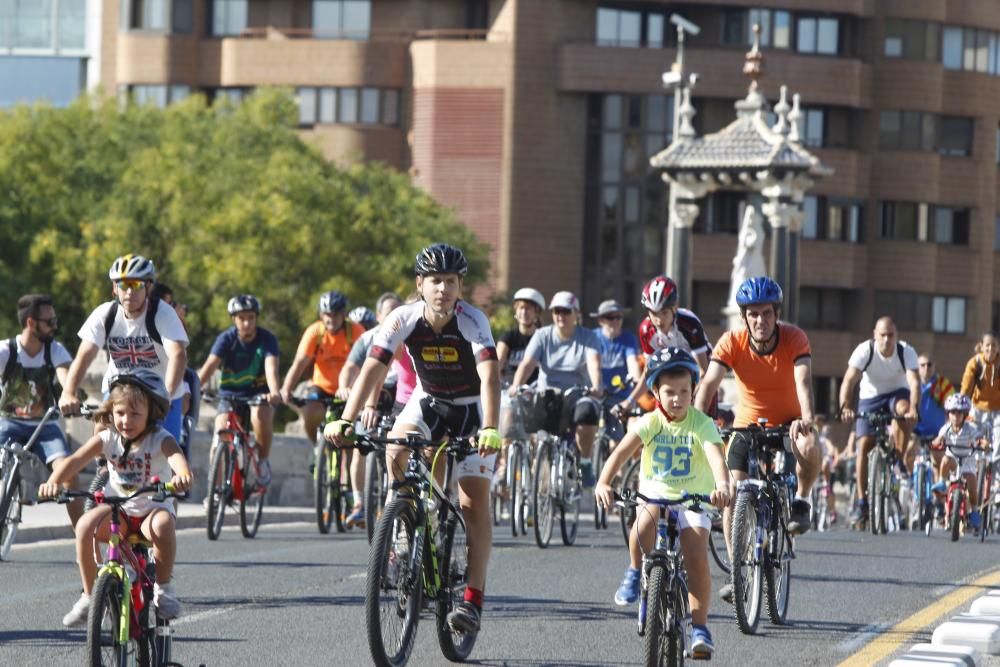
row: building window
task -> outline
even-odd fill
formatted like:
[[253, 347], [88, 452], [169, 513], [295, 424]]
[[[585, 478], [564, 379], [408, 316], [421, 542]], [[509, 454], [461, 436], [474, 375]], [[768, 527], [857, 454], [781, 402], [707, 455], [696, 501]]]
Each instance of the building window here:
[[[1000, 215], [998, 215], [995, 220], [994, 251], [1000, 251]], [[996, 331], [999, 330], [995, 328], [992, 330]]]
[[932, 295], [919, 293], [875, 290], [875, 311], [879, 316], [886, 315], [892, 317], [899, 330], [908, 331], [931, 331]]
[[761, 28], [760, 39], [760, 44], [762, 48], [789, 49], [792, 43], [792, 16], [788, 11], [759, 8], [747, 9], [730, 9], [725, 11], [723, 26], [723, 42], [727, 44], [740, 45], [753, 43], [754, 39], [753, 27], [758, 24]]
[[171, 31], [175, 33], [189, 33], [193, 31], [194, 27], [194, 13], [193, 0], [172, 0], [171, 27]]
[[879, 112], [879, 148], [891, 150], [905, 150], [936, 151], [943, 155], [967, 157], [971, 156], [974, 125], [973, 118], [942, 116], [924, 112], [891, 110]]
[[211, 35], [216, 36], [223, 36], [240, 35], [248, 26], [248, 0], [212, 0], [211, 7]]
[[313, 32], [315, 37], [320, 38], [367, 40], [370, 36], [371, 18], [371, 0], [313, 0]]
[[968, 245], [969, 239], [971, 211], [967, 208], [953, 208], [922, 203], [883, 201], [881, 205], [880, 238], [885, 239], [930, 242], [952, 245]]
[[662, 270], [665, 245], [666, 198], [667, 190], [658, 173], [649, 167], [649, 158], [669, 144], [672, 124], [672, 96], [662, 94], [650, 95], [630, 95], [610, 94], [590, 96], [588, 104], [588, 124], [586, 174], [587, 194], [584, 239], [584, 301], [597, 303], [608, 298], [616, 298], [628, 307], [638, 307], [637, 296], [644, 281]]
[[183, 85], [143, 84], [126, 85], [123, 90], [130, 98], [133, 103], [141, 106], [150, 104], [162, 108], [171, 103], [178, 102], [190, 96], [191, 90], [189, 86]]
[[951, 70], [961, 70], [1000, 75], [1000, 34], [992, 31], [954, 26], [944, 26], [942, 33], [942, 52], [941, 61], [945, 68]]
[[167, 8], [168, 0], [132, 0], [132, 8], [130, 27], [134, 29], [156, 31], [165, 31], [167, 26]]
[[662, 12], [634, 9], [623, 9], [604, 7], [599, 7], [597, 11], [597, 44], [601, 46], [662, 48], [666, 40], [665, 17]]
[[936, 62], [940, 59], [940, 36], [941, 30], [938, 24], [923, 21], [902, 19], [887, 19], [885, 23], [885, 31], [883, 53], [886, 57], [895, 58], [903, 58]]
[[803, 205], [804, 220], [801, 234], [803, 239], [824, 240], [858, 243], [863, 241], [863, 230], [864, 208], [861, 201], [808, 195], [804, 198]]
[[932, 330], [937, 333], [964, 334], [966, 330], [966, 297], [961, 297], [934, 296], [933, 300], [932, 321]]
[[746, 192], [731, 191], [717, 191], [702, 199], [698, 216], [693, 227], [694, 233], [715, 234], [738, 234], [748, 201], [748, 196]]
[[796, 50], [801, 53], [813, 53], [827, 55], [837, 55], [839, 51], [839, 19], [833, 18], [799, 17], [797, 21], [796, 28], [797, 35]]
[[813, 376], [813, 391], [815, 411], [817, 415], [829, 415], [831, 419], [835, 419], [840, 410], [839, 401], [839, 394], [842, 381], [841, 377], [819, 376]]
[[800, 290], [799, 299], [798, 325], [807, 329], [846, 330], [851, 328], [854, 316], [860, 303], [860, 293], [856, 290], [830, 288], [810, 287], [803, 286]]
[[334, 123], [396, 126], [399, 122], [399, 91], [374, 88], [323, 88], [301, 87], [296, 90], [296, 97], [299, 107], [299, 126], [309, 126]]
[[727, 306], [729, 295], [729, 282], [703, 281], [693, 281], [692, 286], [693, 296], [691, 304], [693, 312], [697, 312], [705, 325], [724, 325], [723, 309]]
[[993, 302], [991, 310], [991, 324], [990, 331], [995, 332], [1000, 331], [1000, 302]]

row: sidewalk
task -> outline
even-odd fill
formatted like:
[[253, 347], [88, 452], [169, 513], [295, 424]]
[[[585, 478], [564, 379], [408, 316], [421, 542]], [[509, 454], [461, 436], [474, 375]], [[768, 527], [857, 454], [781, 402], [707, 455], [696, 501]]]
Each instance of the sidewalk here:
[[[15, 544], [23, 544], [47, 540], [62, 539], [73, 539], [73, 534], [65, 506], [54, 503], [41, 503], [43, 504], [22, 507], [22, 518], [16, 537]], [[265, 505], [263, 512], [262, 523], [267, 524], [302, 522], [315, 522], [315, 509], [310, 507], [286, 507]], [[200, 501], [194, 502], [180, 502], [178, 508], [177, 529], [206, 528], [206, 512]], [[226, 508], [225, 526], [239, 526], [238, 508]]]

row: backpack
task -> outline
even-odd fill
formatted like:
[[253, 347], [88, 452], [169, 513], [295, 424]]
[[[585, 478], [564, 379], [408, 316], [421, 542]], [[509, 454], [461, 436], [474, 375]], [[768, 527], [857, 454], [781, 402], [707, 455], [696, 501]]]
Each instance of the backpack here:
[[[5, 390], [12, 377], [15, 370], [19, 365], [18, 360], [17, 343], [16, 336], [7, 340], [9, 355], [0, 380], [0, 384]], [[44, 344], [44, 362], [48, 372], [50, 394], [54, 400], [58, 401], [61, 391], [56, 380], [56, 370], [52, 362], [51, 351], [52, 341], [46, 341]]]
[[[905, 365], [904, 354], [904, 345], [900, 342], [896, 343], [897, 356], [900, 362], [904, 375], [907, 370]], [[862, 369], [862, 373], [866, 372], [873, 360], [874, 352], [874, 339], [869, 340], [869, 349], [867, 361]]]
[[[156, 343], [162, 345], [162, 339], [156, 326], [155, 319], [159, 305], [160, 299], [152, 298], [147, 305], [145, 317], [145, 323], [147, 331], [151, 339]], [[105, 342], [105, 346], [110, 360], [109, 338], [117, 313], [119, 305], [118, 300], [113, 300], [104, 321]]]

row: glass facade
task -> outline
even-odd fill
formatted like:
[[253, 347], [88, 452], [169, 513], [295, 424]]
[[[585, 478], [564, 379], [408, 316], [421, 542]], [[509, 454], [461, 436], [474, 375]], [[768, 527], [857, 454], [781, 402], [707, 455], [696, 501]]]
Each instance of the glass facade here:
[[5, 52], [52, 53], [82, 53], [86, 48], [86, 0], [0, 0], [0, 54]]
[[12, 55], [0, 57], [0, 79], [3, 83], [0, 87], [0, 108], [12, 106], [21, 103], [29, 104], [42, 100], [47, 101], [57, 107], [66, 106], [79, 96], [86, 86], [86, 60], [78, 57]]
[[312, 126], [318, 124], [352, 124], [398, 126], [400, 121], [400, 91], [395, 89], [383, 89], [371, 87], [359, 88], [322, 88], [302, 87], [295, 90], [300, 113], [299, 119], [300, 126]]
[[371, 25], [371, 0], [313, 0], [312, 6], [313, 26], [313, 35], [318, 38], [347, 39], [366, 40], [370, 37]]

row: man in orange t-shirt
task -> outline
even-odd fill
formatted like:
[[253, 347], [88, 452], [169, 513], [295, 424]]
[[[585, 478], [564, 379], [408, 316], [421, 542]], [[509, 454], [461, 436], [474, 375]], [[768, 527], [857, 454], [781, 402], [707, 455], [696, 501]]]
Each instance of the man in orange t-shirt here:
[[313, 363], [313, 376], [307, 399], [311, 398], [301, 410], [307, 436], [314, 445], [317, 429], [321, 426], [326, 409], [322, 399], [333, 397], [337, 391], [340, 371], [346, 362], [352, 345], [365, 331], [361, 325], [348, 321], [346, 317], [348, 299], [338, 291], [330, 291], [322, 295], [319, 302], [320, 319], [307, 327], [301, 339], [293, 362], [285, 377], [281, 393], [287, 404], [291, 399], [292, 391], [308, 364]]
[[[725, 332], [714, 349], [709, 368], [697, 391], [694, 405], [703, 411], [729, 369], [735, 373], [740, 393], [740, 400], [734, 424], [738, 428], [757, 423], [762, 417], [770, 427], [788, 423], [796, 465], [798, 484], [788, 528], [794, 534], [806, 533], [810, 524], [809, 493], [821, 466], [820, 452], [815, 441], [813, 423], [814, 418], [811, 373], [811, 350], [806, 333], [793, 325], [778, 321], [783, 296], [780, 286], [770, 278], [756, 277], [745, 280], [736, 293], [745, 326], [742, 330]], [[748, 446], [741, 434], [735, 434], [729, 445], [727, 463], [736, 482], [748, 478]], [[729, 545], [733, 510], [728, 506], [724, 512], [724, 527]], [[721, 591], [724, 598], [731, 598], [731, 585]]]

